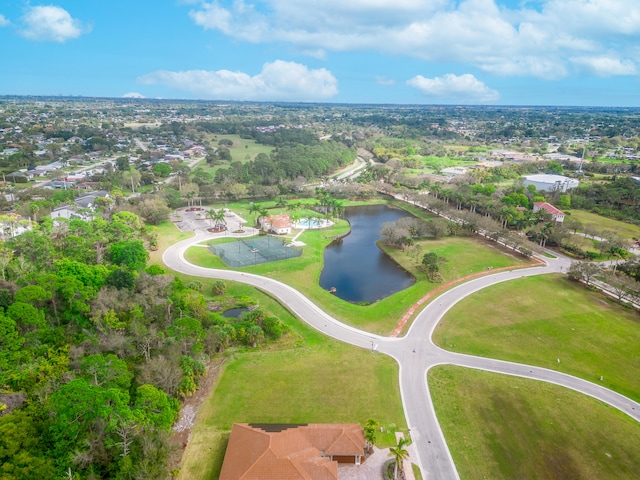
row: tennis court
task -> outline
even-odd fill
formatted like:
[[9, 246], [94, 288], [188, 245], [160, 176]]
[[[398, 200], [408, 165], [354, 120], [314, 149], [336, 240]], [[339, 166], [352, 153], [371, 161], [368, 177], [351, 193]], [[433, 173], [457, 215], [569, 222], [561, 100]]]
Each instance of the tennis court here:
[[302, 253], [302, 249], [294, 246], [288, 245], [280, 238], [269, 236], [260, 236], [243, 239], [233, 242], [209, 246], [210, 251], [221, 258], [224, 263], [233, 268], [238, 268], [281, 260], [291, 258], [299, 257]]

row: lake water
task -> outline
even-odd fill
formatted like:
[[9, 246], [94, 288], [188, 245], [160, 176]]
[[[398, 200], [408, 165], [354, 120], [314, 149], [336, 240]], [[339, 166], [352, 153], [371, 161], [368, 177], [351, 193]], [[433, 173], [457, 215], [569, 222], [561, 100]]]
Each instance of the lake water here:
[[416, 279], [386, 255], [377, 247], [376, 242], [380, 237], [380, 231], [384, 223], [397, 221], [401, 218], [411, 216], [407, 212], [384, 205], [371, 205], [369, 206], [347, 207], [344, 215], [351, 223], [351, 234], [340, 241], [334, 242], [326, 248], [324, 255], [324, 267], [320, 279], [320, 286], [328, 290], [335, 286], [336, 290], [335, 295], [346, 301], [354, 303], [372, 303], [411, 286]]

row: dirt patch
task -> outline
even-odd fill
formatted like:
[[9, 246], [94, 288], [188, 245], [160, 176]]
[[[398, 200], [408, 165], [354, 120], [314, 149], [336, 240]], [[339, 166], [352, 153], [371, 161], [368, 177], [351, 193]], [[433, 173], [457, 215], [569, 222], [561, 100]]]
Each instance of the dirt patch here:
[[0, 394], [0, 404], [5, 406], [4, 410], [0, 410], [0, 416], [6, 415], [11, 413], [15, 409], [21, 407], [26, 401], [26, 396], [22, 393], [8, 393], [4, 394]]
[[225, 358], [219, 358], [211, 361], [208, 365], [205, 376], [201, 379], [198, 390], [189, 397], [184, 400], [179, 414], [179, 418], [174, 425], [171, 438], [172, 454], [170, 461], [171, 469], [176, 468], [180, 465], [183, 453], [188, 444], [198, 411], [204, 401], [209, 395], [218, 377]]

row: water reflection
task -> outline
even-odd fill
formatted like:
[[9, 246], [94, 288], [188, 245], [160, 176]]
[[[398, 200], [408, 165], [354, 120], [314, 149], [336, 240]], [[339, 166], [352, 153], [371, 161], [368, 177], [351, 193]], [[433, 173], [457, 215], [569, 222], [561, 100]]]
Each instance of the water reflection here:
[[355, 303], [371, 303], [386, 297], [415, 283], [415, 278], [399, 266], [377, 247], [376, 242], [380, 237], [379, 233], [383, 224], [387, 222], [395, 222], [401, 218], [411, 216], [407, 212], [384, 205], [368, 205], [368, 206], [346, 207], [345, 215], [350, 221], [352, 230], [350, 235], [326, 248], [324, 255], [324, 267], [320, 279], [321, 287], [327, 289], [336, 288], [335, 295], [344, 300]]

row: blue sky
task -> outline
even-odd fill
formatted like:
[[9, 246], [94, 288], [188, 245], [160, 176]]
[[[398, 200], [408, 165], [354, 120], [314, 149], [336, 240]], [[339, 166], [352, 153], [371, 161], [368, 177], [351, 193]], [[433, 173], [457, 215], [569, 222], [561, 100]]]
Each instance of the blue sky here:
[[32, 0], [1, 0], [0, 5], [0, 95], [142, 96], [152, 98], [363, 103], [640, 106], [640, 0], [167, 0], [54, 0], [48, 4]]

